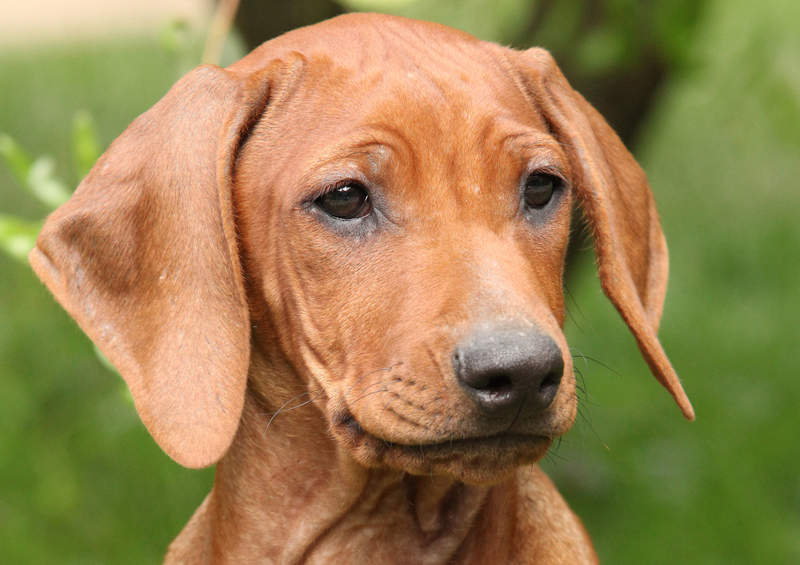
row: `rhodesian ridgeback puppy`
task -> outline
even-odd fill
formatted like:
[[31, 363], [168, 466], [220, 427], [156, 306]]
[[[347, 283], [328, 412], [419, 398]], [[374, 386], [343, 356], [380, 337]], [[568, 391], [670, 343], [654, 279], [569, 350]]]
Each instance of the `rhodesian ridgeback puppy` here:
[[567, 82], [548, 53], [541, 49], [514, 51], [442, 26], [387, 16], [359, 14], [340, 17], [274, 38], [226, 69], [206, 65], [190, 72], [113, 143], [66, 204], [49, 216], [30, 258], [38, 275], [125, 378], [143, 422], [167, 455], [188, 468], [217, 464], [214, 488], [167, 552], [168, 563], [592, 563], [597, 560], [584, 528], [536, 463], [573, 422], [577, 406], [572, 361], [562, 329], [565, 315], [562, 280], [572, 205], [580, 205], [592, 230], [601, 284], [631, 330], [650, 368], [690, 420], [694, 412], [656, 336], [667, 282], [667, 250], [646, 176], [606, 122]]

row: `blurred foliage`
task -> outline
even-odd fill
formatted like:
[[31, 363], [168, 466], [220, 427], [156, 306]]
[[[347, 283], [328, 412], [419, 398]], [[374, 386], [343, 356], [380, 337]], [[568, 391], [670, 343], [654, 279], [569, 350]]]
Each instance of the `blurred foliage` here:
[[0, 134], [0, 154], [9, 170], [21, 186], [29, 191], [33, 196], [52, 209], [65, 202], [70, 195], [63, 182], [53, 176], [54, 163], [51, 157], [45, 156], [34, 159], [12, 138], [6, 134]]
[[538, 3], [527, 0], [439, 0], [435, 1], [415, 0], [339, 0], [340, 4], [349, 10], [368, 11], [376, 11], [442, 23], [460, 29], [487, 40], [505, 42], [524, 33], [525, 28]]
[[74, 157], [74, 167], [78, 178], [84, 178], [88, 173], [100, 155], [100, 150], [96, 131], [92, 117], [87, 111], [80, 111], [75, 114], [73, 121], [72, 136], [72, 150]]
[[651, 45], [669, 59], [676, 62], [686, 58], [695, 23], [704, 8], [706, 1], [674, 0], [666, 2], [643, 2], [635, 0], [610, 0], [587, 2], [559, 2], [549, 0], [337, 0], [347, 10], [374, 11], [439, 22], [464, 30], [483, 39], [525, 47], [535, 42], [556, 52], [569, 51], [570, 57], [576, 57], [588, 71], [602, 72], [611, 67], [626, 66], [636, 61], [642, 53], [641, 45]]
[[[0, 133], [0, 157], [19, 185], [50, 210], [53, 210], [68, 200], [70, 194], [64, 181], [55, 176], [55, 163], [51, 156], [42, 156], [33, 159], [10, 135]], [[36, 236], [41, 227], [41, 222], [33, 222], [9, 215], [0, 215], [0, 248], [19, 260], [26, 260], [28, 252], [33, 248]], [[84, 177], [99, 156], [97, 141], [91, 118], [86, 112], [82, 111], [75, 114], [72, 133], [72, 149], [76, 170], [79, 177]]]
[[[800, 104], [800, 5], [792, 0], [738, 0], [639, 2], [616, 0], [589, 2], [342, 0], [343, 4], [437, 20], [519, 48], [536, 43], [552, 49], [578, 88], [609, 82], [621, 93], [619, 81], [656, 66], [661, 74], [633, 148], [652, 180], [671, 252], [671, 276], [661, 336], [697, 410], [698, 422], [688, 425], [649, 374], [630, 335], [601, 292], [589, 263], [570, 288], [568, 333], [585, 391], [575, 428], [544, 464], [591, 534], [603, 563], [800, 563], [800, 447], [797, 442], [800, 362], [794, 349], [800, 338], [799, 252]], [[155, 563], [208, 491], [213, 472], [181, 469], [157, 448], [140, 423], [122, 381], [104, 369], [90, 344], [22, 262], [0, 252], [0, 438], [0, 561], [7, 563]], [[97, 154], [137, 115], [151, 106], [200, 55], [197, 35], [175, 23], [159, 37], [0, 52], [0, 159], [0, 243], [14, 257], [23, 258], [43, 217], [87, 171]], [[626, 106], [635, 103], [620, 95], [608, 104]], [[225, 59], [235, 58], [235, 44]]]
[[11, 215], [0, 214], [0, 248], [12, 257], [21, 261], [25, 261], [29, 252], [34, 246], [36, 237], [41, 227], [41, 223], [37, 222], [29, 222]]

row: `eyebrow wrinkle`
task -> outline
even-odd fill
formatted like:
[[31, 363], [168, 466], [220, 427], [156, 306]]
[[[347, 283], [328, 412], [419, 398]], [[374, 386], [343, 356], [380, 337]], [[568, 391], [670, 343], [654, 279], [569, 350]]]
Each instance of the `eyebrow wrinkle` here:
[[328, 178], [332, 179], [345, 175], [352, 175], [354, 179], [367, 178], [366, 172], [355, 161], [366, 160], [372, 170], [372, 175], [378, 174], [381, 162], [386, 160], [386, 152], [408, 156], [412, 166], [416, 166], [416, 155], [407, 139], [397, 130], [385, 124], [367, 124], [357, 128], [342, 137], [340, 142], [328, 148], [308, 166], [308, 172], [303, 177], [302, 184], [313, 185], [328, 183]]
[[[406, 157], [408, 162], [413, 170], [417, 170], [417, 156], [412, 145], [402, 131], [388, 124], [375, 123], [362, 126], [355, 131], [359, 131], [363, 130], [364, 135], [369, 135], [373, 144], [385, 147], [402, 157]], [[385, 135], [390, 139], [387, 141], [380, 141], [378, 134], [380, 133]]]

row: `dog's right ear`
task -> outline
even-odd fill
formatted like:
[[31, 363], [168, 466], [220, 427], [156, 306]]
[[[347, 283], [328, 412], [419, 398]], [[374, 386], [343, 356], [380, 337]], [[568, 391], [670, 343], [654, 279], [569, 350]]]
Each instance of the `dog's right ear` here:
[[269, 80], [261, 73], [242, 78], [216, 66], [201, 66], [184, 77], [151, 109], [136, 119], [103, 155], [69, 200], [49, 217], [30, 256], [31, 265], [58, 300], [119, 371], [130, 388], [141, 419], [160, 446], [176, 461], [191, 468], [213, 464], [227, 449], [237, 429], [243, 404], [249, 361], [249, 317], [240, 264], [231, 201], [231, 181], [235, 157], [250, 127], [265, 108]]
[[541, 112], [551, 132], [562, 144], [574, 168], [575, 192], [592, 230], [600, 280], [604, 290], [632, 332], [653, 374], [671, 394], [687, 419], [694, 420], [694, 410], [657, 336], [667, 284], [668, 266], [667, 248], [651, 191], [644, 172], [605, 120], [582, 96], [572, 89], [549, 53], [545, 49], [533, 48], [523, 52], [511, 52], [518, 65], [521, 88]]

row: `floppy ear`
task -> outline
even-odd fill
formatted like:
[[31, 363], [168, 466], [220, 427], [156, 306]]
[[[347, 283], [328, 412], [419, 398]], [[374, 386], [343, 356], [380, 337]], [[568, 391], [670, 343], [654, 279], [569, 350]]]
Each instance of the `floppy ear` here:
[[31, 265], [58, 300], [120, 372], [129, 387], [141, 419], [160, 446], [176, 461], [191, 468], [213, 464], [227, 449], [237, 429], [243, 404], [249, 361], [249, 317], [239, 261], [231, 201], [231, 176], [236, 152], [248, 128], [265, 104], [267, 81], [256, 76], [247, 82], [216, 66], [201, 66], [184, 77], [151, 109], [136, 119], [102, 156], [68, 202], [49, 216], [30, 256]]
[[571, 88], [550, 54], [545, 49], [533, 48], [520, 54], [524, 69], [522, 79], [525, 89], [542, 112], [553, 134], [563, 143], [572, 163], [577, 195], [591, 227], [602, 287], [636, 338], [639, 348], [655, 376], [674, 398], [687, 419], [694, 420], [694, 411], [676, 374], [658, 340], [657, 335], [667, 285], [668, 271], [667, 249], [652, 194], [644, 172], [602, 116], [578, 93]]

